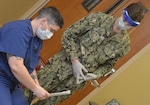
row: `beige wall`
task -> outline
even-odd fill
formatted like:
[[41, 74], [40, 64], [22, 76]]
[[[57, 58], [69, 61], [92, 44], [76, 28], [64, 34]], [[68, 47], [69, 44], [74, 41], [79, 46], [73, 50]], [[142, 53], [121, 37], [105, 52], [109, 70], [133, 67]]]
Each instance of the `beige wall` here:
[[80, 102], [79, 103], [78, 105], [89, 105], [88, 102], [91, 101], [95, 102], [99, 105], [106, 105], [107, 102], [114, 98], [118, 100], [119, 101], [121, 105], [150, 105], [150, 44], [144, 48], [137, 54], [134, 56], [125, 64], [114, 74], [112, 76], [102, 83], [101, 87], [96, 89], [93, 91]]
[[10, 21], [21, 19], [28, 18], [29, 16], [33, 16], [33, 14], [34, 14], [49, 1], [51, 0], [0, 0], [0, 25], [2, 25]]

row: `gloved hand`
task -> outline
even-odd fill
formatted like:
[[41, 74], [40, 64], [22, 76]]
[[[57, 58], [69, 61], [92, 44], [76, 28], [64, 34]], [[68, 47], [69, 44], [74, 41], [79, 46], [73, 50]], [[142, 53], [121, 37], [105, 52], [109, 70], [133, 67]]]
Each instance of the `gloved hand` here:
[[84, 79], [80, 79], [78, 82], [77, 80], [77, 84], [79, 84], [83, 82], [84, 81], [93, 80], [95, 80], [97, 77], [97, 75], [91, 73], [87, 73], [85, 76], [85, 80]]
[[[77, 84], [79, 84], [83, 82], [84, 81], [95, 79], [97, 76], [93, 74], [89, 73], [88, 72], [84, 66], [77, 60], [73, 61], [72, 62], [73, 72], [75, 77], [77, 81]], [[85, 75], [84, 76], [84, 74], [85, 74]]]
[[[75, 61], [72, 61], [73, 72], [76, 79], [77, 79], [77, 84], [80, 79], [86, 80], [85, 76], [84, 75], [85, 72], [86, 74], [88, 72], [85, 68], [78, 60], [73, 60]], [[83, 73], [83, 72], [84, 72], [84, 73]]]

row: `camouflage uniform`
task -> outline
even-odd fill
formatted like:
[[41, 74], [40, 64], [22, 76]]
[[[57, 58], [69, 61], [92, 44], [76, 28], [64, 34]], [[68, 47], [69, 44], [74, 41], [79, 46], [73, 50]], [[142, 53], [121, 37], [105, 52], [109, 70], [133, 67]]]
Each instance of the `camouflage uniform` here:
[[[39, 71], [38, 74], [40, 84], [47, 90], [50, 92], [59, 92], [65, 90], [71, 90], [72, 94], [77, 90], [81, 89], [85, 86], [85, 82], [78, 85], [76, 84], [76, 80], [73, 74], [72, 66], [71, 61], [73, 59], [78, 59], [85, 67], [90, 73], [94, 73], [99, 77], [97, 78], [102, 78], [104, 75], [110, 71], [118, 59], [123, 56], [129, 51], [130, 47], [130, 42], [129, 37], [127, 33], [127, 31], [122, 31], [119, 33], [113, 33], [113, 30], [112, 30], [114, 23], [116, 19], [112, 16], [99, 12], [96, 12], [84, 17], [76, 23], [69, 27], [64, 33], [62, 37], [62, 41], [63, 49], [51, 58], [49, 60], [49, 64], [44, 68]], [[54, 97], [53, 97], [49, 99], [42, 101], [37, 102], [35, 105], [57, 105], [58, 103], [63, 101], [69, 97], [69, 95], [64, 96]]]

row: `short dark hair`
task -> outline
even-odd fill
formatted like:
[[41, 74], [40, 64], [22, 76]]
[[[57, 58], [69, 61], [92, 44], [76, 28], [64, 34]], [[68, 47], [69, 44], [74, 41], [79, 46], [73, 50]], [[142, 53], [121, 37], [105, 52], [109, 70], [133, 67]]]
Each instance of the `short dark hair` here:
[[60, 27], [61, 28], [62, 28], [64, 23], [62, 15], [60, 13], [57, 8], [56, 8], [52, 6], [47, 6], [49, 7], [45, 7], [40, 10], [37, 17], [36, 18], [38, 19], [43, 18], [47, 18], [48, 23], [51, 24], [49, 23], [54, 24]]
[[137, 22], [141, 22], [142, 18], [143, 19], [145, 12], [144, 6], [137, 2], [138, 3], [133, 3], [129, 5], [128, 5], [126, 9], [129, 15], [132, 20]]

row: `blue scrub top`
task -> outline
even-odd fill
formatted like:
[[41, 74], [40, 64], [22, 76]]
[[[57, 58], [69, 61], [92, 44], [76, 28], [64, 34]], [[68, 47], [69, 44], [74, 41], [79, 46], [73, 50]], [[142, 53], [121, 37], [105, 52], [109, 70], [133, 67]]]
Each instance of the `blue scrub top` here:
[[8, 64], [8, 59], [7, 61], [6, 53], [23, 58], [24, 60], [24, 64], [28, 70], [29, 74], [30, 72], [31, 74], [37, 65], [39, 61], [39, 58], [40, 50], [42, 46], [42, 40], [37, 37], [34, 37], [32, 28], [31, 24], [31, 20], [27, 19], [25, 20], [19, 20], [11, 22], [6, 24], [1, 28], [0, 29], [0, 68], [1, 72], [3, 72], [7, 77], [15, 82], [19, 82], [17, 80], [12, 73]]

